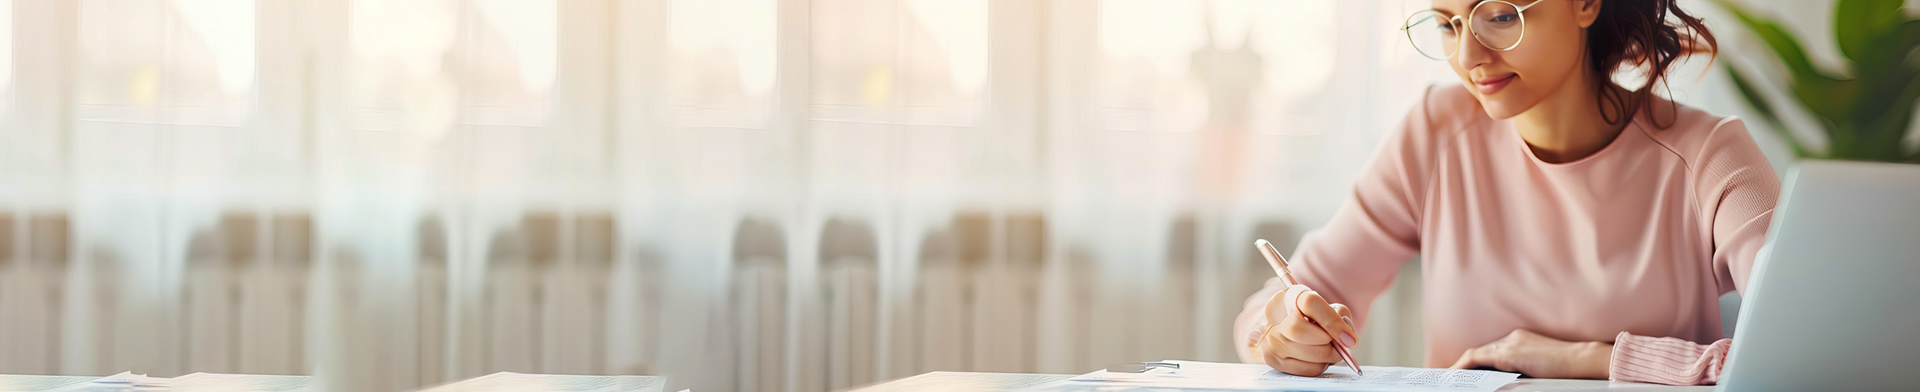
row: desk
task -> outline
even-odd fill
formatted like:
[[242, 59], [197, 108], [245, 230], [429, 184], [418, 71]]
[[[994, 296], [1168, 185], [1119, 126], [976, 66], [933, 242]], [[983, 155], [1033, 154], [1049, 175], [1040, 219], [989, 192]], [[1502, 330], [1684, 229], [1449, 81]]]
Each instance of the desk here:
[[[886, 392], [909, 391], [944, 392], [979, 391], [1001, 391], [1027, 387], [1070, 378], [1076, 375], [1063, 374], [979, 373], [965, 372], [932, 372], [856, 389], [855, 392]], [[1545, 379], [1521, 379], [1500, 389], [1499, 391], [1525, 392], [1534, 391], [1597, 391], [1620, 392], [1695, 392], [1714, 391], [1714, 386], [1672, 386], [1599, 380]]]
[[[89, 384], [103, 377], [86, 376], [0, 375], [0, 392], [35, 392], [121, 390], [131, 390], [138, 385], [140, 391], [184, 390], [189, 391], [263, 391], [304, 392], [318, 390], [310, 376], [195, 373], [177, 377], [138, 377], [138, 382], [113, 385]], [[500, 372], [489, 375], [417, 389], [421, 392], [446, 391], [474, 392], [479, 391], [586, 391], [661, 392], [666, 381], [663, 377], [644, 376], [552, 375]], [[120, 378], [128, 381], [136, 378]]]

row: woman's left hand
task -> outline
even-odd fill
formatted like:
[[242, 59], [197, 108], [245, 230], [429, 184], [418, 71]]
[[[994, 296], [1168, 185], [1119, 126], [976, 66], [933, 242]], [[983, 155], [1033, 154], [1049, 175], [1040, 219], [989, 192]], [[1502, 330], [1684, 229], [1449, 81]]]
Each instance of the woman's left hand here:
[[1571, 342], [1559, 340], [1521, 329], [1516, 329], [1502, 339], [1464, 352], [1451, 368], [1458, 369], [1469, 369], [1481, 367], [1492, 367], [1502, 371], [1517, 372], [1535, 378], [1562, 378], [1605, 379], [1609, 377], [1609, 363], [1611, 356], [1612, 344], [1596, 342]]

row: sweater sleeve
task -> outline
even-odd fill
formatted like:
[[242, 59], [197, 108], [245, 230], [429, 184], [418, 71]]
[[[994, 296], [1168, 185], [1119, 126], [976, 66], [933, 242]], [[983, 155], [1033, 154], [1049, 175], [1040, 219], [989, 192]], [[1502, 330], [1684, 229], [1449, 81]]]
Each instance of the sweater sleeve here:
[[[1332, 303], [1344, 304], [1350, 307], [1357, 330], [1364, 331], [1368, 305], [1389, 287], [1399, 266], [1414, 257], [1418, 250], [1418, 221], [1431, 159], [1434, 153], [1432, 123], [1427, 110], [1436, 100], [1449, 98], [1431, 88], [1426, 97], [1409, 112], [1397, 131], [1390, 134], [1363, 170], [1346, 201], [1326, 225], [1305, 235], [1290, 261], [1296, 278]], [[1268, 323], [1263, 307], [1274, 295], [1288, 289], [1277, 277], [1269, 280], [1263, 290], [1248, 298], [1234, 325], [1233, 337], [1243, 362], [1262, 363], [1250, 344]]]
[[[1718, 123], [1693, 155], [1694, 186], [1703, 219], [1710, 227], [1714, 244], [1711, 261], [1721, 292], [1743, 291], [1765, 240], [1781, 185], [1765, 158], [1738, 119], [1728, 118]], [[1622, 332], [1617, 336], [1610, 362], [1610, 375], [1613, 380], [1682, 385], [1712, 384], [1717, 382], [1731, 345], [1731, 339], [1721, 339], [1706, 345], [1675, 338], [1638, 336]]]
[[1730, 117], [1718, 123], [1696, 156], [1694, 189], [1702, 207], [1703, 221], [1710, 223], [1713, 240], [1712, 264], [1722, 293], [1745, 289], [1759, 250], [1763, 246], [1781, 188], [1780, 180], [1740, 120]]
[[1621, 332], [1616, 338], [1610, 363], [1610, 372], [1612, 380], [1677, 385], [1699, 385], [1716, 383], [1724, 368], [1724, 363], [1731, 344], [1731, 339], [1721, 339], [1705, 346], [1678, 338], [1639, 336]]

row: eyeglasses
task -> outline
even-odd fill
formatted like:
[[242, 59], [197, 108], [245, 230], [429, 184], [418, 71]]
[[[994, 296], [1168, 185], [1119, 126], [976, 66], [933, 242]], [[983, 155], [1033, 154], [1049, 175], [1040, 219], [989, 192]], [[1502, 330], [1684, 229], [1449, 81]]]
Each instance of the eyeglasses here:
[[1466, 19], [1457, 16], [1448, 17], [1434, 10], [1425, 10], [1412, 14], [1401, 29], [1415, 48], [1424, 56], [1437, 60], [1446, 60], [1456, 55], [1460, 47], [1458, 31], [1464, 26], [1481, 45], [1496, 51], [1508, 51], [1517, 47], [1525, 36], [1525, 21], [1522, 12], [1542, 2], [1538, 0], [1525, 6], [1518, 6], [1505, 0], [1488, 0], [1475, 5]]

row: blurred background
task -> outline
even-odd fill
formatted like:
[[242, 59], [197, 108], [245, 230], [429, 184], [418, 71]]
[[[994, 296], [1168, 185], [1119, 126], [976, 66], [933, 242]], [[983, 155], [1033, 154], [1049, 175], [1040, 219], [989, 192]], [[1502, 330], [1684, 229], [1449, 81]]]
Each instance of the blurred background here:
[[[130, 370], [162, 377], [197, 372], [317, 375], [351, 391], [413, 388], [497, 372], [667, 375], [674, 390], [813, 391], [845, 388], [937, 370], [1081, 373], [1119, 362], [1166, 359], [1235, 361], [1230, 326], [1243, 302], [1271, 273], [1249, 244], [1263, 237], [1285, 249], [1330, 217], [1375, 147], [1429, 85], [1457, 83], [1445, 63], [1422, 58], [1396, 29], [1427, 0], [0, 0], [0, 373], [104, 375]], [[1368, 365], [1419, 365], [1418, 263], [1409, 263], [1374, 313], [1360, 357]], [[1718, 68], [1693, 60], [1675, 72], [1669, 96], [1718, 114], [1747, 110]], [[1828, 1], [1754, 0], [1751, 7], [1787, 20], [1821, 62], [1833, 62]], [[1711, 3], [1682, 0], [1681, 5], [1708, 18], [1729, 54], [1762, 49]], [[1791, 155], [1774, 135], [1748, 123], [1779, 169]]]

